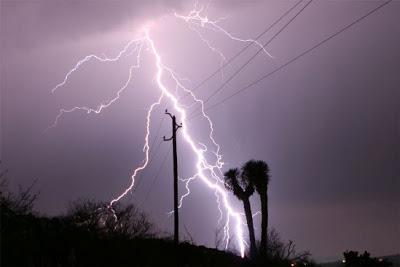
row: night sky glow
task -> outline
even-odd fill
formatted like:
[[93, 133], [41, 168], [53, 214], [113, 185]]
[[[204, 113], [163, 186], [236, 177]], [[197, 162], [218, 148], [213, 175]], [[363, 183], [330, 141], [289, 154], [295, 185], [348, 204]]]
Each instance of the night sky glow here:
[[[399, 190], [400, 160], [400, 79], [398, 75], [400, 32], [398, 21], [400, 2], [394, 1], [301, 59], [259, 83], [251, 90], [224, 101], [231, 94], [279, 66], [378, 6], [380, 1], [339, 2], [301, 1], [225, 1], [190, 3], [183, 1], [138, 1], [63, 3], [55, 4], [45, 0], [30, 2], [2, 1], [2, 37], [1, 134], [1, 159], [10, 171], [11, 186], [31, 184], [36, 178], [41, 195], [37, 205], [39, 211], [49, 214], [61, 214], [69, 202], [78, 198], [93, 198], [110, 202], [110, 207], [117, 201], [133, 202], [146, 211], [161, 229], [171, 233], [172, 177], [169, 145], [161, 140], [170, 131], [163, 112], [168, 108], [183, 125], [178, 138], [180, 170], [180, 205], [183, 224], [199, 244], [213, 246], [215, 229], [223, 227], [224, 245], [244, 254], [247, 238], [241, 204], [225, 190], [221, 178], [223, 172], [252, 158], [264, 159], [271, 166], [272, 176], [269, 192], [271, 225], [286, 238], [295, 240], [299, 249], [309, 249], [318, 260], [334, 259], [345, 249], [367, 250], [378, 255], [398, 253], [400, 234]], [[262, 36], [258, 36], [289, 9], [288, 15]], [[236, 53], [247, 46], [246, 50], [236, 58]], [[259, 210], [255, 197], [253, 212]], [[255, 226], [259, 226], [259, 217], [255, 216]], [[259, 51], [250, 64], [245, 63]]]

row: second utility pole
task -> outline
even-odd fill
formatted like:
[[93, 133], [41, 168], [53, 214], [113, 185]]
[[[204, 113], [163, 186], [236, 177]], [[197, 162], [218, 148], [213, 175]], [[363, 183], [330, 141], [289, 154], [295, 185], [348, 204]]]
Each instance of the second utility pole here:
[[179, 126], [176, 122], [176, 118], [170, 113], [166, 110], [165, 113], [166, 114], [170, 116], [172, 120], [172, 137], [167, 139], [166, 139], [164, 135], [164, 141], [168, 141], [172, 140], [173, 144], [173, 161], [174, 183], [174, 235], [174, 241], [175, 245], [178, 245], [179, 241], [179, 225], [178, 204], [178, 168], [177, 155], [176, 134], [177, 130], [181, 127], [182, 127], [181, 123]]

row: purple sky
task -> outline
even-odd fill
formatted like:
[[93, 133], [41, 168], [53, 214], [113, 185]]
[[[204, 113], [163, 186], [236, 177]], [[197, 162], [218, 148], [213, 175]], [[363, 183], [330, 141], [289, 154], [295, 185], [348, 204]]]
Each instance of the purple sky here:
[[[376, 255], [399, 253], [400, 228], [400, 77], [399, 73], [400, 51], [400, 1], [394, 1], [352, 28], [249, 90], [209, 111], [214, 122], [216, 139], [220, 143], [225, 163], [224, 170], [235, 167], [252, 158], [265, 160], [270, 166], [272, 174], [269, 192], [270, 222], [285, 238], [295, 240], [299, 250], [309, 249], [317, 260], [336, 259], [345, 249], [367, 250]], [[187, 1], [21, 1], [2, 0], [1, 6], [1, 159], [8, 170], [12, 189], [20, 184], [26, 187], [38, 178], [36, 187], [41, 193], [37, 205], [37, 210], [51, 215], [63, 213], [70, 201], [80, 198], [91, 198], [107, 201], [119, 194], [129, 183], [130, 172], [143, 160], [142, 150], [146, 109], [157, 97], [159, 92], [155, 85], [153, 59], [148, 54], [143, 57], [142, 68], [135, 73], [134, 81], [115, 104], [98, 115], [79, 112], [68, 114], [60, 120], [59, 126], [43, 134], [43, 130], [52, 124], [60, 108], [81, 105], [94, 106], [111, 97], [127, 78], [129, 60], [107, 64], [89, 63], [76, 73], [68, 84], [52, 95], [50, 91], [77, 61], [89, 54], [114, 56], [135, 34], [136, 30], [148, 21], [154, 21], [152, 34], [165, 62], [184, 78], [189, 88], [198, 84], [219, 66], [220, 58], [208, 48], [187, 25], [173, 16], [173, 9], [186, 14], [194, 6]], [[261, 54], [207, 104], [209, 106], [273, 69], [379, 5], [381, 1], [313, 1], [298, 18], [266, 48], [275, 58]], [[172, 221], [166, 214], [172, 207], [172, 182], [171, 155], [167, 160], [157, 180], [152, 184], [171, 144], [161, 142], [163, 135], [169, 136], [171, 126], [163, 113], [165, 108], [173, 109], [167, 101], [155, 112], [151, 141], [161, 121], [160, 133], [154, 144], [159, 147], [153, 155], [154, 159], [138, 180], [138, 188], [124, 201], [133, 202], [146, 211], [162, 230], [171, 231]], [[255, 37], [293, 5], [296, 1], [211, 1], [209, 18], [226, 17], [220, 24], [240, 37]], [[215, 195], [199, 180], [192, 183], [192, 193], [181, 209], [182, 221], [197, 243], [213, 246], [218, 211], [215, 206]], [[206, 37], [229, 58], [245, 45], [211, 31], [204, 31]], [[193, 174], [193, 158], [186, 144], [178, 140], [180, 176], [185, 177]], [[222, 84], [220, 74], [196, 91], [199, 97], [206, 98]], [[253, 46], [223, 72], [226, 79], [258, 49]], [[206, 135], [204, 120], [194, 119], [189, 125], [198, 139]], [[284, 24], [280, 24], [259, 41], [265, 42]], [[254, 197], [253, 210], [259, 210], [258, 198]], [[254, 224], [260, 225], [257, 216]]]

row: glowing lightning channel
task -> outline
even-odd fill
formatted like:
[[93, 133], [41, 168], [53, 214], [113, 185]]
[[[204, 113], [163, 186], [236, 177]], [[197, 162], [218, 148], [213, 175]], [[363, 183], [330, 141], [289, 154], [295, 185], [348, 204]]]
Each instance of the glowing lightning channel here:
[[[63, 81], [55, 86], [51, 91], [53, 94], [58, 89], [67, 83], [71, 75], [85, 63], [93, 59], [102, 62], [112, 62], [117, 61], [124, 56], [129, 56], [136, 53], [136, 63], [129, 68], [129, 75], [127, 80], [123, 86], [118, 90], [115, 97], [99, 105], [95, 108], [91, 108], [86, 106], [77, 106], [70, 109], [61, 109], [56, 117], [54, 122], [49, 128], [57, 126], [59, 120], [64, 114], [80, 110], [89, 113], [94, 113], [98, 114], [118, 100], [131, 81], [134, 69], [140, 68], [140, 56], [145, 45], [154, 57], [156, 69], [156, 83], [161, 92], [157, 101], [150, 105], [146, 117], [146, 129], [143, 150], [145, 157], [141, 165], [134, 170], [131, 176], [131, 183], [120, 195], [110, 201], [108, 208], [112, 210], [114, 204], [123, 198], [127, 193], [131, 191], [135, 183], [136, 175], [141, 171], [146, 168], [149, 162], [149, 153], [150, 147], [149, 142], [151, 118], [155, 107], [159, 105], [165, 96], [172, 102], [174, 108], [179, 114], [180, 119], [183, 124], [182, 134], [186, 142], [197, 157], [196, 165], [196, 173], [192, 176], [186, 179], [179, 179], [185, 183], [187, 192], [180, 197], [179, 207], [182, 207], [183, 199], [190, 194], [189, 183], [193, 180], [198, 178], [202, 180], [210, 189], [214, 190], [220, 213], [218, 225], [223, 218], [222, 204], [227, 213], [224, 229], [224, 237], [227, 249], [230, 238], [230, 229], [231, 217], [235, 222], [235, 231], [241, 256], [244, 257], [246, 243], [243, 237], [242, 225], [243, 227], [242, 214], [234, 210], [229, 201], [229, 196], [223, 186], [223, 180], [221, 179], [223, 162], [220, 152], [220, 146], [216, 141], [213, 135], [214, 131], [213, 123], [209, 116], [204, 112], [204, 104], [202, 100], [197, 98], [192, 91], [183, 86], [179, 77], [174, 71], [164, 65], [153, 40], [150, 36], [149, 27], [144, 27], [141, 38], [131, 40], [114, 58], [101, 57], [94, 55], [87, 56], [78, 62], [66, 75]], [[207, 147], [203, 144], [195, 142], [191, 136], [188, 129], [186, 107], [180, 103], [176, 95], [179, 88], [190, 95], [195, 102], [200, 104], [203, 117], [207, 120], [210, 131], [208, 136], [216, 150], [212, 152], [216, 158], [214, 164], [210, 164], [206, 159], [205, 155], [208, 151]], [[204, 38], [193, 26], [198, 26], [218, 32], [222, 33], [233, 40], [243, 42], [251, 42], [261, 47], [268, 56], [272, 57], [258, 41], [251, 39], [242, 39], [234, 36], [217, 24], [220, 20], [210, 21], [207, 16], [201, 16], [203, 9], [190, 11], [188, 17], [175, 13], [175, 17], [182, 19], [189, 24], [190, 29], [194, 30], [198, 33], [201, 40], [206, 43], [211, 50], [220, 54], [221, 58], [225, 59], [223, 53], [211, 46], [209, 41]], [[170, 91], [164, 83], [165, 73], [176, 85], [174, 94]]]
[[150, 129], [151, 116], [153, 111], [156, 106], [160, 104], [162, 99], [164, 95], [164, 93], [162, 93], [157, 102], [153, 103], [150, 107], [147, 113], [146, 120], [146, 126], [145, 143], [143, 149], [144, 154], [145, 152], [145, 159], [141, 166], [137, 167], [134, 171], [131, 177], [131, 183], [129, 187], [125, 189], [125, 191], [116, 198], [112, 200], [109, 204], [109, 207], [112, 208], [112, 205], [116, 202], [117, 202], [121, 199], [130, 191], [131, 191], [134, 185], [135, 179], [137, 173], [146, 168], [147, 165], [149, 161], [149, 151], [150, 147], [149, 143]]
[[[70, 76], [76, 71], [85, 63], [93, 59], [96, 59], [97, 61], [104, 62], [114, 62], [119, 60], [122, 56], [128, 52], [130, 47], [134, 44], [139, 44], [143, 41], [140, 39], [132, 39], [118, 54], [118, 55], [113, 58], [104, 57], [100, 57], [96, 55], [89, 55], [84, 58], [77, 63], [66, 75], [63, 81], [55, 86], [51, 91], [53, 93], [59, 88], [65, 85], [67, 82]], [[130, 54], [134, 53], [137, 48], [136, 46]]]
[[95, 59], [101, 62], [111, 62], [119, 60], [128, 50], [132, 45], [132, 44], [136, 44], [132, 51], [127, 55], [129, 56], [136, 52], [136, 63], [129, 68], [129, 73], [128, 78], [123, 86], [118, 90], [116, 95], [114, 98], [110, 99], [104, 103], [102, 103], [95, 108], [91, 108], [86, 106], [76, 106], [72, 108], [68, 109], [61, 108], [52, 125], [45, 129], [45, 132], [52, 128], [56, 127], [60, 119], [65, 113], [69, 113], [80, 110], [80, 111], [84, 111], [88, 114], [93, 113], [100, 114], [103, 110], [103, 109], [107, 108], [120, 98], [121, 94], [127, 87], [131, 81], [133, 72], [134, 69], [138, 69], [140, 66], [140, 58], [143, 46], [143, 40], [137, 39], [129, 42], [119, 53], [116, 57], [112, 58], [103, 57], [99, 57], [95, 55], [90, 55], [79, 61], [66, 75], [63, 81], [55, 86], [50, 92], [55, 93], [57, 89], [65, 85], [72, 74], [73, 73], [78, 70], [79, 67], [86, 62], [92, 59]]
[[[220, 146], [215, 140], [213, 135], [214, 131], [213, 123], [210, 117], [205, 113], [204, 106], [204, 102], [196, 97], [193, 92], [182, 85], [181, 80], [175, 72], [169, 68], [163, 67], [168, 71], [175, 82], [177, 88], [181, 88], [185, 92], [189, 94], [196, 103], [200, 104], [201, 110], [203, 117], [207, 120], [210, 130], [209, 134], [209, 138], [213, 144], [216, 148], [216, 151], [213, 151], [213, 153], [216, 157], [216, 161], [214, 165], [210, 165], [208, 162], [204, 162], [207, 169], [211, 170], [211, 175], [218, 184], [219, 181], [222, 185], [224, 183], [214, 172], [215, 169], [219, 171], [223, 176], [221, 169], [224, 164], [222, 161], [222, 156], [219, 152], [220, 150]], [[189, 178], [180, 180], [185, 183], [186, 193], [182, 195], [179, 201], [179, 208], [181, 208], [183, 203], [184, 198], [190, 195], [189, 183], [195, 179], [199, 176], [196, 174]], [[215, 194], [217, 203], [217, 207], [219, 211], [220, 215], [217, 222], [219, 226], [223, 217], [223, 212], [221, 206], [220, 198], [217, 190], [215, 190]], [[226, 242], [226, 249], [229, 243], [229, 234], [227, 233], [229, 229], [229, 219], [225, 226], [226, 230], [223, 238]], [[207, 151], [207, 146], [201, 143], [199, 143], [203, 148], [202, 150], [205, 154]], [[173, 211], [169, 212], [173, 214]]]
[[[242, 257], [244, 256], [245, 246], [243, 240], [242, 219], [240, 214], [234, 210], [229, 202], [229, 198], [227, 192], [219, 184], [208, 179], [203, 170], [207, 170], [214, 175], [217, 176], [212, 167], [208, 164], [204, 154], [204, 150], [197, 146], [188, 131], [187, 123], [187, 114], [184, 108], [179, 103], [178, 99], [167, 89], [162, 80], [163, 74], [166, 69], [163, 65], [161, 58], [157, 51], [154, 41], [151, 39], [148, 28], [144, 28], [145, 36], [151, 51], [155, 57], [155, 62], [157, 69], [156, 80], [159, 88], [162, 92], [173, 104], [175, 110], [180, 114], [180, 118], [184, 126], [182, 129], [182, 134], [185, 140], [197, 157], [196, 170], [197, 168], [197, 176], [209, 187], [214, 190], [218, 191], [222, 198], [222, 200], [229, 216], [235, 218], [236, 222], [236, 236], [238, 240], [239, 249]], [[174, 81], [177, 83], [180, 81], [176, 80]], [[173, 80], [174, 76], [172, 76]]]

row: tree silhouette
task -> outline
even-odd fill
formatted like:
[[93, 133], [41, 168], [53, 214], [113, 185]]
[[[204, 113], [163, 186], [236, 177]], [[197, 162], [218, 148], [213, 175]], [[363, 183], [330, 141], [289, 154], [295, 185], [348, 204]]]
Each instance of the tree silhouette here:
[[387, 267], [392, 266], [392, 263], [385, 259], [379, 258], [374, 258], [370, 257], [370, 252], [369, 254], [366, 250], [363, 254], [360, 254], [356, 251], [347, 251], [343, 253], [344, 257], [344, 262], [346, 267], [356, 267], [360, 266], [365, 267]]
[[[270, 230], [268, 242], [269, 257], [242, 258], [230, 252], [198, 246], [189, 242], [181, 242], [177, 248], [168, 236], [161, 236], [145, 214], [139, 210], [132, 204], [114, 204], [112, 211], [106, 203], [92, 200], [79, 200], [71, 203], [66, 214], [50, 217], [34, 211], [34, 202], [38, 194], [33, 192], [33, 185], [25, 189], [21, 187], [19, 191], [14, 193], [8, 190], [4, 172], [0, 172], [0, 235], [1, 239], [0, 254], [0, 266], [39, 266], [43, 267], [54, 266], [64, 267], [95, 266], [101, 267], [118, 266], [176, 266], [176, 252], [179, 251], [179, 266], [233, 266], [286, 266], [313, 266], [306, 253], [298, 254], [294, 251], [294, 244], [292, 240], [286, 243], [281, 240], [277, 232]], [[254, 193], [255, 188], [251, 181], [243, 173], [242, 169], [232, 169], [225, 174], [225, 186], [229, 189], [240, 199], [247, 203], [245, 207], [251, 240], [255, 240], [249, 198]], [[376, 266], [389, 267], [388, 263], [383, 259], [373, 259], [372, 263], [380, 265], [370, 265], [369, 254], [365, 254], [359, 259], [362, 264], [357, 266]], [[256, 254], [255, 245], [251, 244], [252, 253]], [[116, 221], [114, 215], [118, 217]]]
[[268, 186], [270, 178], [269, 170], [269, 166], [264, 161], [258, 160], [250, 160], [243, 165], [242, 170], [242, 175], [244, 180], [249, 181], [253, 184], [256, 190], [260, 197], [262, 217], [261, 226], [261, 233], [260, 252], [265, 255], [267, 252], [268, 226]]
[[106, 203], [86, 199], [84, 200], [78, 200], [70, 203], [66, 218], [82, 229], [84, 229], [89, 232], [95, 233], [100, 236], [121, 236], [127, 238], [147, 238], [155, 236], [156, 232], [155, 226], [150, 221], [145, 213], [137, 209], [133, 204], [121, 205], [118, 203], [113, 206], [114, 213], [108, 208]]
[[249, 198], [254, 192], [254, 187], [250, 181], [246, 179], [238, 169], [234, 168], [235, 169], [230, 169], [226, 172], [224, 174], [225, 187], [232, 192], [237, 198], [243, 202], [244, 209], [248, 228], [249, 233], [250, 245], [250, 253], [253, 258], [256, 256], [256, 248], [253, 221], [250, 202]]

